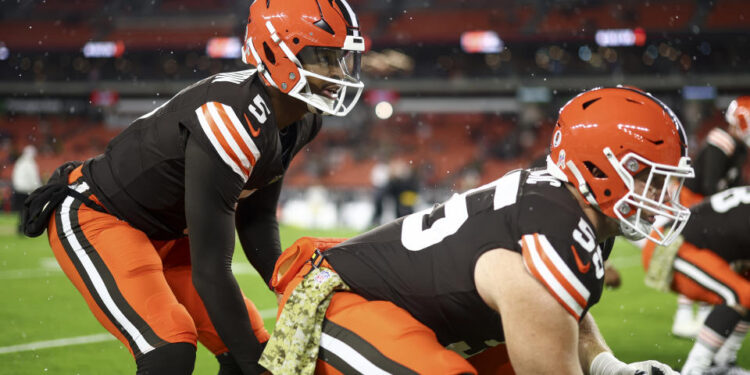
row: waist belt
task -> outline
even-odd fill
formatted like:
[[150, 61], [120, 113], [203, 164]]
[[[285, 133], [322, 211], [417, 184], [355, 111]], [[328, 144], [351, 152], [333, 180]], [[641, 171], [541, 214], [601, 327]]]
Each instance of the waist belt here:
[[101, 212], [108, 213], [103, 207], [85, 195], [71, 188], [68, 184], [68, 178], [71, 172], [82, 165], [82, 162], [74, 161], [76, 162], [67, 162], [55, 170], [47, 183], [34, 191], [30, 195], [24, 202], [21, 214], [21, 229], [26, 236], [32, 237], [36, 237], [42, 234], [47, 227], [51, 216], [64, 199], [69, 196], [79, 200], [92, 209]]

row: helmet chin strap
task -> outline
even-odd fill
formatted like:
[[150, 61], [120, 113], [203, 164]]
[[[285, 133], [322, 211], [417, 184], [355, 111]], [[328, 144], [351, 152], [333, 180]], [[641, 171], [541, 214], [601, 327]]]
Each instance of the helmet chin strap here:
[[648, 222], [642, 219], [636, 220], [636, 214], [630, 217], [625, 219], [629, 222], [627, 223], [621, 220], [619, 222], [621, 232], [623, 236], [627, 239], [631, 241], [637, 241], [641, 240], [645, 238], [647, 233], [651, 232], [652, 225]]
[[[320, 106], [325, 107], [333, 108], [333, 100], [321, 97], [320, 95], [312, 93], [309, 83], [306, 80], [305, 87], [305, 93], [309, 95], [308, 97], [308, 101], [306, 101], [308, 110], [313, 113], [321, 115], [330, 115], [332, 114], [319, 108]], [[317, 104], [317, 107], [312, 104]]]
[[307, 103], [307, 107], [309, 111], [310, 112], [314, 114], [323, 115], [328, 115], [327, 113], [315, 107], [309, 103]]

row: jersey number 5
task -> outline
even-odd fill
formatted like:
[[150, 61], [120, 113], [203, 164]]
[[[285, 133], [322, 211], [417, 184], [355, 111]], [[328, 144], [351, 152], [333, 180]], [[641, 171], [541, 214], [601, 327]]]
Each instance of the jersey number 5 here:
[[265, 123], [270, 112], [269, 108], [259, 94], [254, 97], [254, 98], [252, 103], [248, 105], [248, 109], [254, 116], [259, 122], [261, 124]]

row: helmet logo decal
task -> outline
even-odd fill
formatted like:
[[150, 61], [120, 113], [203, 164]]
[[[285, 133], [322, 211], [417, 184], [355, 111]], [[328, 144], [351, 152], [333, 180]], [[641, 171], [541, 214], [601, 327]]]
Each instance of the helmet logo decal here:
[[558, 147], [560, 144], [562, 136], [562, 134], [560, 130], [557, 130], [554, 135], [553, 138], [553, 147]]
[[560, 169], [565, 169], [565, 159], [566, 155], [565, 150], [560, 150], [556, 164]]

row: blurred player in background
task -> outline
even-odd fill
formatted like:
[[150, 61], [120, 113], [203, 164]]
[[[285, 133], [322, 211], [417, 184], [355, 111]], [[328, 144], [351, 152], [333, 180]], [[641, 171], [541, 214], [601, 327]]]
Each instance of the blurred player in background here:
[[[725, 116], [728, 127], [726, 131], [718, 127], [711, 130], [707, 136], [705, 145], [698, 152], [694, 165], [696, 177], [685, 182], [685, 186], [680, 197], [681, 203], [689, 207], [700, 202], [703, 198], [729, 188], [744, 185], [743, 170], [750, 144], [750, 96], [741, 96], [731, 102], [727, 109]], [[678, 306], [673, 320], [672, 332], [677, 336], [694, 338], [697, 334], [712, 306], [703, 303], [699, 303], [697, 317], [693, 313], [693, 301], [680, 293], [678, 300]]]
[[354, 107], [363, 86], [359, 78], [359, 56], [364, 47], [356, 16], [346, 1], [297, 0], [293, 1], [256, 1], [251, 4], [242, 58], [257, 69], [217, 74], [186, 88], [162, 106], [138, 119], [110, 142], [104, 154], [86, 161], [82, 166], [64, 168], [60, 182], [41, 190], [30, 212], [29, 233], [34, 232], [47, 202], [62, 200], [47, 227], [51, 246], [59, 262], [102, 325], [123, 343], [135, 357], [138, 374], [189, 374], [193, 370], [197, 340], [218, 356], [221, 374], [253, 374], [265, 371], [257, 362], [268, 336], [258, 311], [241, 291], [231, 271], [236, 229], [246, 256], [267, 282], [280, 251], [276, 210], [284, 174], [293, 156], [315, 137], [321, 128], [322, 114], [344, 116]]
[[[690, 212], [671, 200], [670, 184], [692, 176], [683, 127], [668, 107], [647, 93], [632, 88], [609, 88], [590, 90], [572, 99], [560, 110], [546, 169], [518, 170], [484, 186], [454, 196], [442, 204], [404, 217], [342, 243], [328, 239], [301, 239], [278, 260], [272, 284], [281, 297], [280, 317], [260, 362], [272, 372], [281, 374], [338, 373], [460, 374], [495, 373], [544, 374], [674, 374], [668, 366], [655, 361], [626, 364], [613, 357], [588, 310], [599, 300], [603, 288], [604, 262], [610, 254], [615, 236], [622, 234], [632, 239], [648, 238], [664, 245], [676, 237]], [[670, 230], [649, 234], [655, 215], [663, 215], [675, 220]]]
[[735, 366], [738, 352], [750, 326], [750, 281], [740, 273], [750, 263], [750, 186], [729, 189], [713, 195], [691, 209], [692, 213], [681, 237], [669, 246], [646, 245], [643, 252], [643, 261], [647, 271], [646, 284], [661, 290], [671, 290], [681, 293], [694, 300], [716, 305], [707, 317], [681, 372], [686, 375], [705, 374], [750, 374], [750, 371], [740, 369]]
[[41, 178], [38, 165], [35, 159], [37, 151], [33, 145], [28, 145], [23, 148], [22, 153], [14, 164], [11, 178], [13, 191], [12, 202], [12, 209], [19, 211], [18, 233], [22, 235], [22, 224], [23, 220], [21, 214], [24, 202], [33, 191], [42, 185]]

